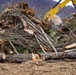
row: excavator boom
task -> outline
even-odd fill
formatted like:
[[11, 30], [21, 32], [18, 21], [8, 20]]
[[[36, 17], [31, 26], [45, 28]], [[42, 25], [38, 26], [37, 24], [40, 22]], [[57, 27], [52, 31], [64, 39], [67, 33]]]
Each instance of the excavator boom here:
[[[76, 6], [76, 0], [65, 0], [61, 3], [56, 4], [56, 5], [52, 8], [45, 14], [44, 19], [48, 19], [51, 18], [61, 10], [68, 2], [72, 1], [72, 2], [75, 8]], [[60, 1], [61, 1], [62, 0], [60, 0]]]

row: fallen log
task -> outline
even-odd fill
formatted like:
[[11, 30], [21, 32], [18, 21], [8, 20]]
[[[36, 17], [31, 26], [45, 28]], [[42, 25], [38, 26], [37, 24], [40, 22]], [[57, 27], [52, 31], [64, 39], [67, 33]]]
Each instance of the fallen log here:
[[32, 54], [22, 54], [16, 55], [18, 54], [15, 54], [11, 55], [6, 55], [6, 61], [11, 62], [19, 62], [17, 63], [21, 62], [25, 62], [31, 60], [32, 60]]
[[58, 54], [57, 56], [55, 52], [53, 53], [41, 54], [42, 59], [46, 60], [51, 59], [62, 59], [66, 58], [71, 59], [76, 59], [76, 52], [74, 51], [70, 52], [72, 51], [68, 52], [58, 52]]
[[[55, 52], [52, 53], [40, 54], [40, 58], [44, 60], [53, 59], [62, 59], [66, 58], [71, 59], [76, 59], [76, 51], [71, 51], [73, 52], [58, 52], [58, 54], [57, 56]], [[31, 61], [32, 59], [32, 54], [22, 54], [16, 55], [18, 54], [8, 55], [7, 53], [6, 58], [5, 60], [9, 62], [22, 62]]]

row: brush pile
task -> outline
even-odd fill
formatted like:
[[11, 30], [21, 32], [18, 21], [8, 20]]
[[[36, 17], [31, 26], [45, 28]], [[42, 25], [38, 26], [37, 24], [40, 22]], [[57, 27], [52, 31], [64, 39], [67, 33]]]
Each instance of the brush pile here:
[[51, 39], [49, 36], [49, 39], [47, 35], [44, 31], [44, 29], [46, 30], [49, 24], [48, 22], [43, 21], [37, 17], [35, 15], [34, 10], [29, 8], [28, 4], [24, 2], [21, 3], [13, 4], [4, 10], [0, 15], [0, 37], [1, 41], [4, 40], [5, 42], [0, 45], [2, 45], [4, 49], [0, 49], [3, 51], [9, 52], [11, 49], [11, 47], [14, 51], [14, 52], [18, 54], [17, 50], [18, 51], [20, 50], [21, 53], [26, 53], [28, 50], [37, 51], [37, 49], [42, 49], [44, 53], [45, 52], [46, 53], [42, 46], [43, 45], [49, 49], [50, 49], [51, 45], [53, 49], [54, 48], [50, 40]]
[[76, 50], [76, 22], [75, 23], [76, 18], [75, 17], [71, 19], [66, 19], [68, 20], [63, 19], [64, 26], [61, 28], [61, 32], [57, 31], [54, 27], [52, 30], [52, 24], [53, 23], [42, 20], [36, 16], [35, 15], [34, 10], [29, 8], [28, 4], [24, 2], [20, 3], [15, 4], [14, 2], [11, 6], [10, 6], [5, 9], [0, 15], [0, 48], [1, 53], [4, 53], [9, 54], [14, 52], [15, 53], [20, 54], [18, 53], [24, 54], [22, 53], [38, 52], [43, 52], [45, 53], [49, 51], [50, 52], [55, 52], [57, 55], [57, 52], [62, 52]]

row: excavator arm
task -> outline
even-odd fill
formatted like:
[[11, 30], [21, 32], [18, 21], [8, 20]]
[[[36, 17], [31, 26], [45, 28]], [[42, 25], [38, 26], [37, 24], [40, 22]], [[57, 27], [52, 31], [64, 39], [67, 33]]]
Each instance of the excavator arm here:
[[52, 8], [45, 14], [44, 19], [48, 19], [51, 18], [61, 10], [68, 2], [72, 1], [72, 2], [75, 8], [76, 6], [76, 0], [65, 0], [61, 3], [59, 2], [63, 0], [61, 0]]

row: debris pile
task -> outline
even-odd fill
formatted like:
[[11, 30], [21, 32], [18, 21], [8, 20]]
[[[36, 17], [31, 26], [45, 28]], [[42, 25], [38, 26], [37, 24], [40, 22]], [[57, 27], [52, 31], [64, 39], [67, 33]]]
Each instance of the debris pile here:
[[[58, 52], [63, 52], [75, 51], [76, 49], [75, 50], [76, 44], [76, 21], [75, 23], [76, 18], [75, 17], [71, 19], [66, 19], [68, 20], [63, 19], [63, 24], [64, 22], [62, 29], [61, 27], [61, 32], [58, 31], [54, 28], [53, 27], [51, 22], [46, 21], [42, 20], [36, 16], [35, 15], [34, 10], [29, 8], [28, 4], [25, 2], [20, 3], [20, 2], [16, 4], [14, 3], [10, 6], [5, 9], [0, 15], [0, 47], [1, 47], [0, 49], [1, 53], [11, 54], [12, 53], [17, 53], [17, 54], [21, 53], [22, 54], [24, 53], [35, 52], [33, 51], [38, 52], [44, 52], [45, 54], [49, 51], [50, 52], [55, 52], [57, 56], [58, 54]], [[61, 55], [63, 53], [59, 54]]]
[[[20, 3], [14, 4], [5, 9], [0, 15], [0, 36], [1, 40], [5, 40], [5, 44], [6, 44], [4, 47], [6, 52], [8, 51], [6, 51], [7, 49], [10, 53], [11, 51], [11, 47], [12, 47], [15, 53], [19, 54], [17, 50], [17, 49], [22, 51], [23, 52], [26, 52], [26, 49], [30, 50], [34, 51], [32, 50], [36, 51], [41, 48], [42, 49], [44, 53], [46, 53], [43, 47], [42, 46], [46, 47], [46, 49], [50, 49], [50, 47], [54, 48], [50, 40], [51, 39], [49, 36], [49, 39], [47, 35], [44, 31], [44, 29], [46, 30], [49, 25], [49, 23], [44, 21], [43, 21], [37, 17], [35, 15], [34, 10], [29, 8], [28, 4], [24, 2]], [[21, 50], [25, 50], [23, 51]]]

